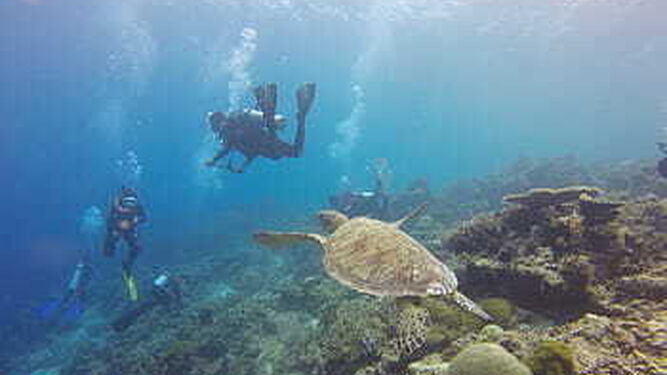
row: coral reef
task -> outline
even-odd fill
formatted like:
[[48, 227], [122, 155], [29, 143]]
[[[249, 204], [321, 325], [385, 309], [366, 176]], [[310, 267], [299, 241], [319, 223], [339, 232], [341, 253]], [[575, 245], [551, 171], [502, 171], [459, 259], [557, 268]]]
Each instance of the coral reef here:
[[455, 181], [448, 185], [438, 194], [432, 194], [432, 205], [431, 214], [439, 222], [448, 227], [454, 226], [461, 220], [467, 220], [478, 214], [500, 210], [502, 206], [502, 198], [507, 195], [525, 191], [534, 188], [560, 188], [570, 186], [598, 186], [612, 193], [620, 199], [634, 199], [650, 195], [667, 199], [667, 179], [662, 178], [656, 173], [654, 161], [628, 161], [620, 163], [602, 163], [587, 165], [579, 162], [573, 155], [546, 159], [520, 159], [509, 167], [483, 178]]
[[540, 198], [539, 208], [533, 202], [507, 208], [497, 213], [478, 216], [445, 239], [444, 248], [458, 253], [465, 266], [464, 278], [479, 293], [491, 293], [508, 297], [524, 308], [545, 313], [555, 318], [562, 318], [598, 309], [610, 298], [609, 294], [635, 288], [637, 283], [650, 283], [649, 293], [660, 295], [660, 281], [649, 281], [645, 273], [664, 261], [665, 255], [659, 249], [667, 244], [664, 228], [665, 202], [650, 198], [621, 203], [600, 202], [581, 196], [574, 201], [559, 199], [545, 206], [544, 199]]
[[426, 341], [431, 350], [441, 348], [469, 332], [478, 330], [482, 327], [483, 323], [481, 319], [460, 309], [450, 303], [446, 302], [439, 298], [424, 298], [411, 301], [425, 309], [429, 314], [431, 324], [427, 332]]
[[534, 375], [575, 375], [573, 354], [572, 350], [566, 343], [555, 341], [544, 341], [538, 345], [534, 352], [528, 360], [528, 364]]
[[531, 209], [538, 209], [543, 207], [556, 206], [579, 200], [582, 195], [595, 197], [600, 194], [601, 189], [594, 187], [576, 186], [553, 189], [554, 188], [534, 188], [525, 193], [504, 195], [503, 200], [507, 202], [519, 204]]
[[657, 375], [667, 373], [667, 251], [667, 183], [643, 162], [601, 166], [582, 166], [570, 157], [539, 161], [523, 160], [506, 171], [487, 178], [452, 184], [440, 193], [429, 191], [421, 181], [404, 193], [391, 197], [396, 210], [409, 209], [426, 199], [431, 202], [428, 214], [411, 223], [406, 229], [456, 271], [462, 290], [495, 318], [491, 325], [439, 298], [376, 299], [351, 291], [323, 274], [319, 254], [311, 249], [295, 249], [278, 257], [244, 243], [243, 255], [225, 256], [217, 252], [169, 270], [184, 279], [186, 293], [182, 305], [154, 308], [123, 333], [109, 332], [106, 324], [126, 307], [116, 280], [102, 281], [91, 297], [96, 303], [86, 317], [87, 326], [81, 335], [71, 327], [51, 331], [45, 350], [14, 358], [3, 354], [0, 372], [14, 375], [52, 369], [61, 363], [60, 375], [160, 374], [164, 375], [277, 374], [304, 375], [391, 375], [528, 374], [541, 375], [570, 374]]
[[460, 353], [453, 359], [448, 368], [447, 375], [531, 375], [530, 370], [515, 357], [501, 346], [489, 343], [471, 345]]
[[442, 361], [442, 358], [437, 354], [433, 354], [422, 359], [418, 361], [411, 363], [408, 367], [408, 375], [447, 375], [447, 371], [449, 367], [448, 363]]
[[430, 324], [430, 313], [424, 308], [413, 306], [408, 306], [401, 311], [397, 317], [395, 338], [391, 341], [394, 348], [394, 352], [401, 356], [410, 356], [426, 344], [427, 334]]
[[477, 301], [481, 308], [494, 318], [494, 322], [504, 327], [508, 327], [513, 326], [516, 322], [516, 308], [509, 300], [502, 298], [488, 298]]
[[[660, 321], [664, 322], [664, 300], [667, 275], [667, 234], [667, 201], [653, 196], [613, 203], [580, 195], [575, 201], [529, 203], [507, 208], [495, 213], [478, 216], [446, 238], [443, 247], [457, 252], [464, 266], [462, 272], [467, 288], [479, 294], [503, 295], [522, 308], [540, 312], [558, 321], [574, 320], [570, 323], [552, 328], [534, 337], [518, 332], [516, 341], [524, 348], [516, 348], [517, 354], [527, 358], [527, 348], [533, 347], [535, 352], [531, 363], [536, 373], [574, 373], [562, 349], [558, 354], [555, 345], [539, 344], [539, 340], [550, 339], [566, 342], [571, 349], [580, 374], [606, 373], [623, 374], [656, 374], [666, 368], [658, 353], [664, 346], [665, 328], [659, 329]], [[549, 356], [551, 361], [538, 366], [535, 358]], [[592, 330], [590, 326], [597, 326], [596, 335], [581, 335]], [[479, 337], [469, 336], [468, 341], [480, 341]], [[592, 311], [598, 315], [583, 315]]]
[[[662, 317], [651, 317], [646, 321], [629, 320], [629, 317], [617, 318], [588, 314], [576, 321], [550, 329], [546, 336], [551, 340], [566, 344], [571, 350], [577, 374], [619, 374], [623, 375], [640, 374], [654, 375], [663, 374], [667, 368], [664, 357], [664, 340], [667, 330], [664, 326], [664, 312]], [[567, 360], [569, 353], [550, 344], [545, 354], [540, 354], [540, 346], [544, 351], [544, 344], [538, 346], [535, 355], [548, 355], [552, 357], [548, 366], [538, 368], [555, 371], [568, 369]], [[664, 309], [664, 304], [660, 308]]]
[[382, 306], [367, 298], [359, 298], [343, 302], [335, 309], [323, 342], [323, 354], [326, 365], [325, 369], [327, 373], [335, 374], [351, 373], [353, 369], [369, 364], [375, 359], [381, 357], [389, 344], [388, 320], [390, 314], [387, 306]]

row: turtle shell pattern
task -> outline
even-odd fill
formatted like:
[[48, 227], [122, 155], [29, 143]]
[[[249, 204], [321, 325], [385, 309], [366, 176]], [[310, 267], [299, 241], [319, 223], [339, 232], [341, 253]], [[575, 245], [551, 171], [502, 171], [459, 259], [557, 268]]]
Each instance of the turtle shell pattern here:
[[[435, 294], [449, 294], [457, 289], [457, 279], [451, 271], [418, 242], [393, 224], [363, 217], [348, 220], [334, 231], [324, 244], [325, 249], [324, 264], [326, 271], [335, 279], [347, 286], [364, 293], [380, 296], [423, 296]], [[440, 293], [433, 293], [433, 287], [439, 287]]]

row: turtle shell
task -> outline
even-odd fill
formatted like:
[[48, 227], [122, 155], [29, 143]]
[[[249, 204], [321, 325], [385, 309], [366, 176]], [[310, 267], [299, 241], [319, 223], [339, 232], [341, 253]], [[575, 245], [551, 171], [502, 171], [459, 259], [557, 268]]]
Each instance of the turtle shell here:
[[339, 227], [327, 240], [324, 245], [326, 249], [324, 264], [326, 271], [335, 279], [347, 286], [364, 293], [380, 296], [423, 296], [435, 294], [447, 294], [456, 290], [457, 282], [455, 275], [423, 246], [393, 224], [362, 217], [350, 220]]

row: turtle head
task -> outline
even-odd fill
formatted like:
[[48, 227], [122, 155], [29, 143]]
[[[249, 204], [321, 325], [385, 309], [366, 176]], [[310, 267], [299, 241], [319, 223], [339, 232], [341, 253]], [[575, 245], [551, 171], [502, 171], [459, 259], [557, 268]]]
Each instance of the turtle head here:
[[333, 210], [324, 210], [318, 212], [317, 217], [320, 223], [324, 229], [327, 233], [333, 233], [337, 229], [343, 224], [349, 220], [347, 216], [337, 211]]

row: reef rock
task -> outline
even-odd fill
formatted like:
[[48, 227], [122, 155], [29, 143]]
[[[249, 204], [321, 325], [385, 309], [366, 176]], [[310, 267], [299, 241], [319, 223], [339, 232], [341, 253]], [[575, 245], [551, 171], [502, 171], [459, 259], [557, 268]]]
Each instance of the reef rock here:
[[501, 346], [489, 343], [483, 343], [470, 346], [457, 355], [450, 364], [447, 375], [530, 375], [532, 374], [528, 367], [521, 362]]
[[[552, 193], [531, 195], [529, 206], [509, 207], [497, 213], [476, 216], [443, 240], [443, 253], [455, 252], [464, 266], [464, 272], [459, 271], [471, 294], [504, 296], [520, 307], [543, 313], [557, 319], [567, 319], [592, 311], [603, 312], [614, 301], [635, 298], [643, 295], [654, 299], [665, 295], [666, 272], [658, 269], [667, 262], [667, 201], [651, 198], [619, 203], [603, 202], [585, 195], [577, 198], [575, 193], [598, 191], [593, 188], [553, 189], [563, 196], [555, 200]], [[534, 198], [544, 195], [552, 198]]]
[[533, 208], [537, 207], [554, 206], [575, 201], [579, 199], [582, 195], [594, 197], [601, 193], [601, 189], [595, 187], [577, 186], [553, 189], [551, 188], [537, 188], [531, 189], [526, 193], [506, 195], [503, 200], [507, 202], [514, 203]]
[[447, 375], [449, 364], [445, 362], [443, 362], [439, 355], [435, 354], [426, 357], [419, 361], [412, 363], [408, 365], [408, 375]]

